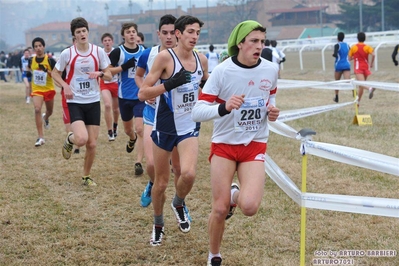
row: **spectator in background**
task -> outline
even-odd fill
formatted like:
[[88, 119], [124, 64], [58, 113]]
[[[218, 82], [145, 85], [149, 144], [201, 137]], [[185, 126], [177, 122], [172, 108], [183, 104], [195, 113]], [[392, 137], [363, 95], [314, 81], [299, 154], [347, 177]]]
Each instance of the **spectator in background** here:
[[209, 51], [206, 55], [206, 56], [208, 59], [208, 73], [210, 74], [214, 68], [218, 65], [219, 61], [219, 54], [215, 52], [214, 51], [214, 46], [211, 44], [209, 47]]
[[272, 47], [271, 49], [275, 51], [277, 55], [277, 58], [274, 54], [273, 61], [274, 62], [278, 63], [279, 67], [278, 78], [280, 78], [280, 64], [286, 61], [285, 54], [276, 47], [277, 45], [277, 41], [275, 40], [271, 40], [270, 43]]
[[399, 44], [397, 45], [396, 45], [393, 51], [392, 55], [392, 59], [395, 66], [398, 66], [398, 62], [396, 58], [398, 54], [399, 50]]
[[[338, 42], [334, 47], [334, 52], [332, 56], [335, 57], [335, 70], [334, 74], [335, 76], [335, 80], [340, 80], [343, 74], [345, 80], [346, 79], [350, 79], [350, 63], [348, 57], [349, 49], [350, 51], [350, 46], [345, 42], [343, 42], [345, 36], [343, 32], [339, 32], [337, 36]], [[335, 90], [335, 96], [334, 100], [337, 104], [339, 101], [339, 90]]]
[[22, 77], [21, 70], [19, 66], [20, 64], [20, 60], [22, 56], [23, 55], [19, 52], [21, 51], [16, 50], [12, 55], [10, 59], [11, 68], [15, 69], [15, 82], [18, 83], [22, 83]]
[[[357, 35], [358, 43], [352, 46], [349, 51], [349, 60], [354, 60], [354, 72], [357, 80], [362, 81], [366, 81], [368, 77], [371, 73], [370, 68], [372, 68], [374, 62], [375, 56], [373, 48], [371, 46], [364, 44], [365, 39], [366, 41], [366, 36], [364, 32], [359, 32]], [[358, 93], [358, 104], [359, 106], [363, 93], [364, 89], [368, 89], [363, 86], [359, 86]], [[369, 87], [369, 99], [372, 99], [375, 88]], [[369, 65], [369, 55], [371, 55], [371, 61]]]
[[[4, 51], [1, 51], [0, 54], [0, 68], [6, 68], [6, 57]], [[7, 82], [7, 80], [5, 76], [6, 73], [4, 71], [0, 71], [0, 80], [5, 80], [3, 81]]]

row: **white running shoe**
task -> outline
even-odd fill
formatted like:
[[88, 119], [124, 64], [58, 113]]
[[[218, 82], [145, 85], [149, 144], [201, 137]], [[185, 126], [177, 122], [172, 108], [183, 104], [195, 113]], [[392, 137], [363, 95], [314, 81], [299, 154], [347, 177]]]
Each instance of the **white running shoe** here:
[[35, 144], [36, 148], [37, 147], [41, 146], [45, 144], [45, 142], [44, 138], [38, 138]]

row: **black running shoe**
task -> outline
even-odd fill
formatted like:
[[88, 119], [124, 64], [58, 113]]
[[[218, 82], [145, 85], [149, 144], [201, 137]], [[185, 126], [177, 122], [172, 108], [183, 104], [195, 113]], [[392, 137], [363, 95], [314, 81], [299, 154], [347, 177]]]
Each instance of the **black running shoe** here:
[[172, 201], [171, 206], [171, 207], [176, 217], [176, 221], [177, 219], [179, 229], [184, 233], [185, 233], [189, 232], [191, 228], [191, 224], [190, 221], [187, 216], [185, 211], [184, 210], [184, 206], [176, 206], [175, 208]]
[[153, 225], [152, 238], [151, 236], [150, 244], [153, 246], [157, 246], [161, 245], [162, 241], [162, 235], [164, 235], [164, 227], [162, 226]]
[[137, 140], [137, 135], [135, 132], [135, 139], [133, 140], [130, 139], [127, 143], [126, 147], [126, 151], [129, 153], [130, 153], [134, 150], [135, 144]]
[[210, 260], [208, 260], [208, 264], [206, 265], [211, 266], [221, 266], [222, 264], [222, 258], [220, 257], [214, 257]]
[[138, 176], [142, 175], [144, 171], [141, 163], [137, 162], [136, 164], [135, 162], [135, 175]]

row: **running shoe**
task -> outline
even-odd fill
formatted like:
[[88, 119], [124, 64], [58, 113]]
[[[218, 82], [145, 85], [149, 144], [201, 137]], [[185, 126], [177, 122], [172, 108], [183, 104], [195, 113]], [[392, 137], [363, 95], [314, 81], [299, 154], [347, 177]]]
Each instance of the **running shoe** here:
[[109, 129], [108, 134], [108, 140], [110, 141], [114, 141], [115, 139], [115, 137], [111, 129], [110, 131]]
[[188, 209], [185, 203], [185, 202], [184, 200], [183, 205], [184, 211], [187, 217], [191, 224], [192, 221], [192, 218], [191, 217]]
[[138, 176], [142, 175], [144, 171], [141, 163], [137, 162], [136, 164], [135, 162], [135, 175]]
[[370, 86], [369, 91], [369, 99], [372, 99], [373, 97], [373, 93], [374, 95], [375, 88], [371, 88]]
[[184, 210], [184, 206], [173, 206], [173, 201], [171, 204], [171, 207], [176, 217], [176, 221], [177, 219], [179, 229], [184, 233], [185, 233], [189, 232], [191, 228], [190, 223], [190, 221], [187, 216]]
[[87, 177], [82, 177], [84, 187], [85, 186], [97, 186], [97, 185], [94, 181], [90, 176], [85, 176]]
[[152, 200], [151, 195], [152, 185], [153, 184], [149, 181], [146, 186], [141, 196], [141, 198], [140, 203], [142, 207], [147, 207], [151, 204]]
[[221, 266], [222, 264], [222, 258], [220, 257], [214, 257], [210, 260], [208, 260], [208, 264], [206, 265], [211, 266]]
[[70, 158], [72, 153], [73, 145], [69, 140], [69, 137], [74, 133], [70, 132], [67, 135], [66, 140], [65, 138], [64, 144], [62, 150], [62, 154], [65, 159], [69, 159]]
[[41, 146], [45, 144], [45, 140], [42, 138], [38, 138], [35, 143], [36, 148], [37, 147]]
[[45, 118], [46, 113], [43, 113], [42, 116], [43, 124], [45, 129], [49, 129], [50, 127], [49, 120], [47, 119], [46, 121]]
[[150, 243], [153, 246], [157, 246], [161, 245], [162, 239], [162, 235], [164, 235], [164, 227], [162, 226], [153, 225], [153, 229], [151, 238]]
[[[225, 219], [226, 220], [227, 220], [232, 217], [235, 211], [237, 204], [232, 204], [231, 203], [229, 212]], [[238, 184], [234, 183], [232, 183], [231, 188], [231, 192], [232, 194], [234, 190], [235, 192], [235, 189], [239, 190], [239, 188]]]
[[135, 132], [135, 139], [133, 140], [130, 139], [127, 143], [126, 147], [126, 151], [129, 153], [130, 153], [134, 150], [135, 144], [137, 140], [137, 135]]

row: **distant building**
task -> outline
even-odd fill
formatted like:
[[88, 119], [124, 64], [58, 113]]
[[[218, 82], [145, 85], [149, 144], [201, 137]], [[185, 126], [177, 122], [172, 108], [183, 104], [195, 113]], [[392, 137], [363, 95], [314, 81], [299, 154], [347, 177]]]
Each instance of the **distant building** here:
[[[204, 22], [198, 44], [203, 45], [211, 43], [218, 44], [226, 43], [229, 35], [234, 26], [241, 21], [250, 19], [258, 21], [267, 28], [267, 38], [272, 39], [292, 39], [303, 38], [303, 32], [308, 28], [319, 28], [319, 31], [315, 30], [311, 34], [327, 36], [327, 32], [334, 32], [335, 28], [331, 18], [331, 14], [336, 14], [339, 10], [338, 4], [344, 0], [323, 0], [323, 6], [319, 0], [252, 0], [243, 5], [219, 4], [207, 7], [197, 7], [193, 5], [185, 11], [181, 6], [171, 9], [149, 10], [134, 14], [128, 11], [123, 15], [108, 15], [108, 21], [104, 21], [105, 26], [89, 23], [90, 33], [90, 42], [101, 45], [101, 35], [106, 32], [112, 33], [116, 46], [124, 41], [120, 33], [121, 25], [126, 22], [132, 21], [136, 23], [140, 32], [145, 35], [145, 45], [149, 47], [158, 43], [157, 33], [159, 20], [164, 14], [171, 14], [177, 17], [184, 15], [194, 15]], [[59, 51], [71, 44], [70, 22], [55, 22], [44, 24], [26, 31], [25, 36], [27, 46], [31, 46], [31, 40], [39, 35], [46, 41], [46, 50]], [[322, 28], [329, 28], [324, 35]], [[345, 2], [352, 2], [356, 0], [348, 0]]]
[[[40, 37], [44, 39], [46, 45], [45, 50], [52, 52], [59, 52], [72, 44], [72, 36], [70, 30], [70, 22], [55, 22], [51, 23], [47, 23], [30, 29], [25, 32], [26, 47], [33, 45], [31, 43], [35, 37]], [[89, 29], [90, 33], [89, 36], [89, 41], [93, 43], [101, 43], [101, 36], [104, 30], [104, 26], [95, 24], [89, 22]]]

